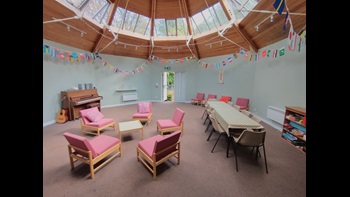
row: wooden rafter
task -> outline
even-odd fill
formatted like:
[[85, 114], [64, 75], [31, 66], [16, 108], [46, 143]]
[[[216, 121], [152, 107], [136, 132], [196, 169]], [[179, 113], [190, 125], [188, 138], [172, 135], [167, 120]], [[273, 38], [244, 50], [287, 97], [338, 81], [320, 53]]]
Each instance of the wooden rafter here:
[[150, 46], [149, 48], [147, 57], [150, 57], [153, 47], [154, 46], [151, 46], [153, 41], [152, 40], [154, 36], [154, 26], [155, 12], [156, 0], [151, 0], [151, 12], [150, 17], [151, 15], [150, 19], [151, 23], [150, 30]]
[[[181, 2], [181, 8], [184, 12], [185, 17], [187, 24], [188, 31], [190, 35], [193, 35], [191, 22], [190, 21], [189, 13], [187, 8], [187, 4], [186, 0], [180, 0]], [[190, 43], [194, 46], [195, 50], [194, 52], [197, 58], [200, 59], [200, 54], [198, 53], [198, 49], [196, 43], [195, 44], [194, 39], [191, 39]]]
[[[114, 16], [118, 6], [118, 4], [120, 0], [113, 0], [111, 5], [111, 9], [110, 10], [107, 17], [107, 25], [111, 25], [111, 24], [113, 20], [113, 16]], [[93, 52], [95, 52], [99, 49], [103, 39], [104, 39], [104, 35], [108, 32], [108, 29], [104, 26], [102, 30], [99, 32], [101, 33], [98, 38], [94, 47]]]

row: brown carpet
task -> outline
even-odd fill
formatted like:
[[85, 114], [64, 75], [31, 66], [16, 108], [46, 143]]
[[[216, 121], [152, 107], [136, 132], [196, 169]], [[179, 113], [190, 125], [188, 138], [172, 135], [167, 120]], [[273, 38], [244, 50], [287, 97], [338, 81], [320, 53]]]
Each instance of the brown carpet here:
[[[141, 137], [140, 133], [124, 134], [122, 144], [122, 157], [118, 157], [95, 173], [95, 178], [90, 180], [88, 164], [78, 164], [74, 171], [71, 171], [68, 156], [67, 142], [63, 135], [64, 131], [81, 135], [80, 120], [70, 121], [63, 124], [53, 124], [43, 128], [43, 197], [100, 196], [116, 196], [120, 197], [141, 196], [205, 196], [274, 197], [301, 197], [306, 196], [306, 155], [285, 142], [281, 138], [281, 133], [269, 125], [262, 123], [267, 131], [265, 146], [269, 173], [266, 175], [263, 155], [256, 160], [250, 154], [250, 149], [241, 147], [238, 151], [238, 163], [239, 171], [236, 173], [234, 153], [231, 145], [230, 150], [230, 157], [226, 158], [226, 144], [225, 136], [221, 138], [212, 154], [211, 150], [219, 134], [214, 133], [209, 141], [206, 140], [210, 132], [204, 132], [208, 122], [203, 126], [204, 119], [201, 119], [205, 107], [184, 103], [162, 102], [164, 103], [153, 103], [153, 120], [149, 126], [144, 126], [144, 138], [156, 135], [156, 119], [171, 118], [176, 107], [185, 111], [184, 124], [184, 134], [181, 138], [181, 156], [180, 165], [176, 165], [173, 158], [157, 167], [157, 180], [152, 180], [152, 175], [141, 162], [137, 162], [136, 155], [136, 146]], [[136, 112], [136, 104], [107, 108], [102, 108], [102, 113], [107, 117], [112, 117], [118, 122], [131, 120], [131, 115]], [[110, 128], [104, 130], [101, 134], [118, 137], [118, 133]], [[95, 136], [84, 135], [89, 139]]]

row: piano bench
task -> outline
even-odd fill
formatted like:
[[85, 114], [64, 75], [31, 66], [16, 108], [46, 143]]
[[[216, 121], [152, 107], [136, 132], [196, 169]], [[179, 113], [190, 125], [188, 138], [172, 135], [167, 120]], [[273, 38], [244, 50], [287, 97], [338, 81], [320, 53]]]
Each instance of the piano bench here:
[[100, 103], [90, 103], [86, 105], [86, 108], [90, 108], [97, 107], [100, 109]]

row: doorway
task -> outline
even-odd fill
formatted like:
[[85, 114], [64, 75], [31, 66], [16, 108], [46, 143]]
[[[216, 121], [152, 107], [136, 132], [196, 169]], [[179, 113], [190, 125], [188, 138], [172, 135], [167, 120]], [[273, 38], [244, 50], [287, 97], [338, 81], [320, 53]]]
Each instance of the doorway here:
[[174, 78], [175, 73], [173, 72], [163, 72], [162, 75], [162, 101], [174, 102], [174, 90], [175, 76]]
[[186, 100], [186, 73], [184, 72], [163, 72], [162, 75], [162, 101], [175, 102], [185, 102]]

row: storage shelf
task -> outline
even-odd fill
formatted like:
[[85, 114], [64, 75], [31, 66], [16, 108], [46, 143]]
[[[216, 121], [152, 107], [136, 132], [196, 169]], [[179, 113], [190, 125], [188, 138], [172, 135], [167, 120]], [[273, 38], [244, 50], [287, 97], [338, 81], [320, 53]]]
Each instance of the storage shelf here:
[[[305, 108], [297, 107], [286, 106], [286, 108], [283, 126], [282, 131], [282, 139], [283, 139], [291, 145], [293, 146], [302, 152], [306, 154], [306, 139], [303, 138], [303, 136], [300, 136], [293, 133], [292, 130], [295, 129], [305, 133], [306, 136], [306, 125], [302, 124], [301, 125], [298, 121], [294, 121], [289, 119], [289, 115], [299, 116], [302, 117], [306, 117], [306, 110]], [[286, 135], [288, 134], [295, 137], [296, 138], [295, 140], [287, 139], [286, 139], [284, 135]], [[291, 128], [288, 127], [292, 126], [291, 127]]]
[[120, 92], [124, 92], [131, 91], [135, 91], [138, 89], [118, 89], [115, 91]]

